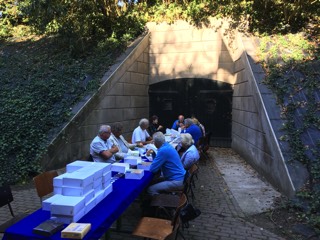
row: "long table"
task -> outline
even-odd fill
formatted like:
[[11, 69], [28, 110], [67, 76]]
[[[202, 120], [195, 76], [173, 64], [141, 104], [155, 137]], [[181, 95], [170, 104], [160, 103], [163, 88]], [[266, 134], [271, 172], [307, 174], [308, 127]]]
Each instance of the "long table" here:
[[[152, 179], [152, 173], [148, 171], [144, 171], [144, 175], [142, 179], [138, 180], [119, 178], [113, 184], [113, 191], [89, 212], [77, 222], [91, 223], [91, 229], [83, 239], [88, 240], [99, 239], [121, 215], [139, 195]], [[40, 239], [55, 240], [62, 239], [59, 231], [50, 237], [45, 237], [38, 235], [32, 233], [33, 228], [50, 218], [50, 212], [39, 209], [17, 223], [7, 229], [2, 239], [5, 240], [36, 240]]]

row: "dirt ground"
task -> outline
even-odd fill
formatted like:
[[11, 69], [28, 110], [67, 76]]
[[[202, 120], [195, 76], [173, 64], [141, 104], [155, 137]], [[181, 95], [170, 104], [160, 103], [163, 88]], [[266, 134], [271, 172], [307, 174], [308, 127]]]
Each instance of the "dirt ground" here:
[[311, 228], [307, 227], [305, 223], [301, 221], [299, 215], [303, 214], [296, 210], [284, 207], [286, 199], [279, 199], [276, 207], [272, 210], [251, 216], [249, 220], [254, 224], [266, 229], [286, 239], [291, 240], [320, 240], [320, 235], [315, 233]]

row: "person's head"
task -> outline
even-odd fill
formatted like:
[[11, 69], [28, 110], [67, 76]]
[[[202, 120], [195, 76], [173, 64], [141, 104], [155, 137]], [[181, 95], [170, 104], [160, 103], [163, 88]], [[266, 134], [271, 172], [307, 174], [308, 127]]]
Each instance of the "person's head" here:
[[182, 147], [186, 148], [186, 149], [190, 147], [190, 146], [194, 144], [194, 141], [192, 137], [189, 133], [185, 133], [181, 134], [181, 143]]
[[150, 118], [150, 122], [152, 122], [154, 124], [158, 124], [158, 116], [154, 115]]
[[194, 124], [199, 125], [199, 122], [197, 118], [193, 117], [192, 119], [194, 123]]
[[193, 120], [191, 118], [187, 118], [186, 120], [185, 118], [185, 127], [187, 128], [194, 124]]
[[111, 127], [108, 125], [101, 125], [99, 129], [99, 133], [98, 133], [101, 139], [103, 139], [105, 141], [110, 137], [111, 131]]
[[184, 123], [184, 116], [183, 115], [179, 115], [178, 118], [179, 123]]
[[149, 126], [149, 120], [145, 118], [144, 118], [140, 120], [139, 124], [140, 128], [144, 130], [148, 128]]
[[165, 142], [165, 137], [163, 133], [161, 132], [157, 132], [153, 134], [154, 145], [158, 148], [160, 148]]
[[113, 134], [116, 138], [120, 138], [119, 137], [122, 133], [123, 127], [121, 123], [117, 122], [118, 123], [114, 123], [111, 127], [111, 130]]

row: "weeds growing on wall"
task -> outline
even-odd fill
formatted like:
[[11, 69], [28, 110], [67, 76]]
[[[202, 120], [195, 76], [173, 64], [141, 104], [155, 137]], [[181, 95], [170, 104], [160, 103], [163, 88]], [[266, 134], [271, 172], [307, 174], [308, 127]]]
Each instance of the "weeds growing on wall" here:
[[268, 75], [265, 82], [272, 90], [277, 97], [277, 101], [281, 109], [282, 116], [285, 120], [285, 124], [283, 128], [286, 133], [279, 140], [289, 142], [291, 152], [290, 161], [298, 161], [304, 165], [308, 171], [309, 175], [308, 181], [303, 188], [298, 191], [297, 196], [304, 204], [294, 204], [295, 208], [300, 208], [301, 212], [299, 216], [303, 222], [307, 222], [311, 225], [320, 233], [320, 143], [319, 139], [320, 133], [320, 75], [319, 70], [320, 64], [318, 47], [315, 42], [309, 40], [302, 34], [290, 35], [266, 37], [261, 42], [261, 56], [264, 60]]

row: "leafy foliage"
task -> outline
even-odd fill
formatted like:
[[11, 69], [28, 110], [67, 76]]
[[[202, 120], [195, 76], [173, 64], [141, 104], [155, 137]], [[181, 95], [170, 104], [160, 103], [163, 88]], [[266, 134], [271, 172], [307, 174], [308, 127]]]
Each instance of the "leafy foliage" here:
[[[0, 96], [0, 129], [2, 133], [0, 139], [0, 149], [2, 153], [0, 160], [2, 167], [0, 171], [0, 185], [4, 182], [14, 183], [20, 181], [25, 181], [41, 170], [39, 163], [41, 156], [46, 150], [48, 144], [55, 135], [70, 118], [72, 106], [85, 95], [89, 94], [98, 89], [100, 79], [117, 55], [123, 51], [129, 42], [144, 31], [144, 22], [137, 13], [132, 11], [133, 3], [126, 3], [126, 8], [117, 6], [117, 1], [109, 0], [88, 1], [32, 0], [8, 1], [0, 0], [0, 25], [4, 26], [1, 36], [7, 39], [2, 45], [0, 51], [0, 83], [1, 87]], [[39, 35], [30, 35], [29, 27]], [[24, 32], [28, 37], [22, 38]], [[18, 29], [26, 30], [19, 33]]]
[[[282, 141], [288, 141], [291, 153], [291, 161], [299, 161], [305, 166], [309, 173], [309, 179], [305, 186], [297, 192], [297, 197], [301, 198], [305, 205], [307, 206], [300, 216], [301, 220], [309, 223], [320, 232], [320, 200], [320, 142], [315, 142], [320, 133], [320, 103], [317, 97], [320, 93], [320, 76], [317, 70], [320, 65], [317, 45], [313, 42], [308, 41], [303, 35], [299, 34], [294, 35], [290, 34], [285, 36], [279, 36], [265, 37], [262, 43], [268, 43], [268, 48], [266, 44], [261, 44], [261, 56], [263, 56], [265, 66], [269, 73], [265, 82], [270, 87], [277, 97], [277, 100], [282, 110], [282, 116], [286, 122], [284, 129], [286, 134], [279, 139]], [[271, 51], [272, 47], [276, 52]]]
[[[0, 161], [2, 167], [0, 171], [0, 183], [6, 181], [15, 183], [18, 179], [25, 180], [40, 170], [39, 159], [52, 137], [70, 117], [71, 108], [81, 96], [88, 94], [98, 87], [100, 77], [112, 61], [112, 51], [106, 51], [104, 46], [88, 53], [84, 59], [77, 59], [71, 58], [67, 51], [59, 46], [54, 38], [31, 38], [21, 43], [13, 43], [1, 49], [1, 61], [0, 82], [1, 86], [0, 97], [1, 106], [0, 111], [0, 126], [1, 130], [0, 145], [1, 152]], [[92, 80], [87, 82], [89, 75]]]

